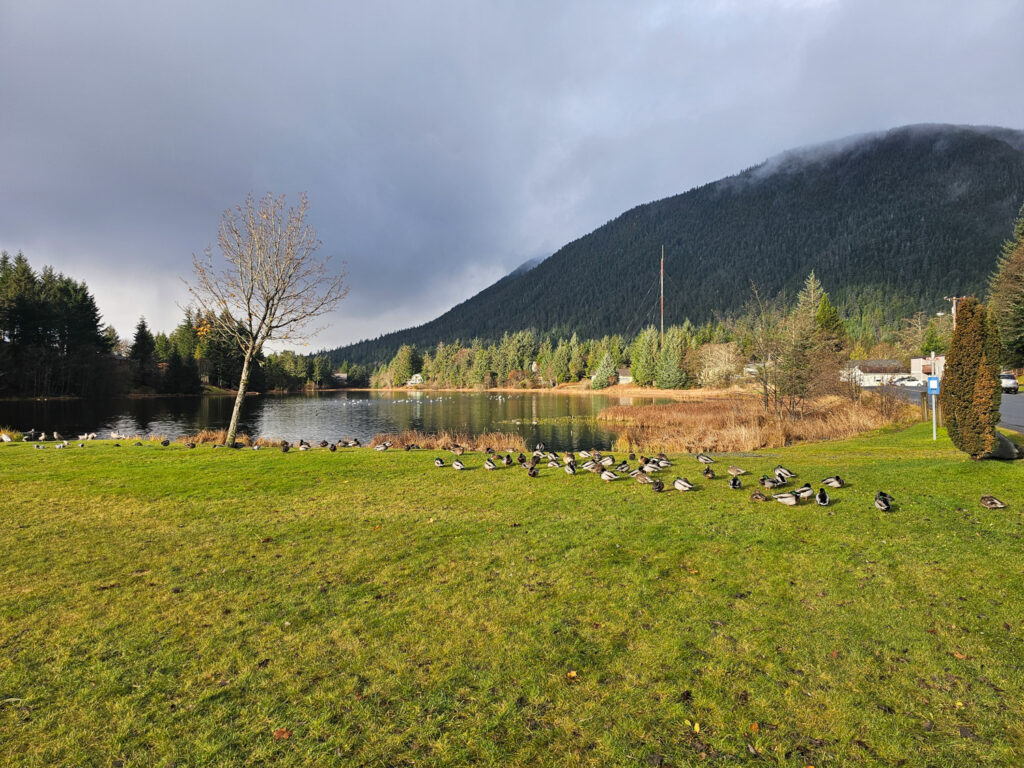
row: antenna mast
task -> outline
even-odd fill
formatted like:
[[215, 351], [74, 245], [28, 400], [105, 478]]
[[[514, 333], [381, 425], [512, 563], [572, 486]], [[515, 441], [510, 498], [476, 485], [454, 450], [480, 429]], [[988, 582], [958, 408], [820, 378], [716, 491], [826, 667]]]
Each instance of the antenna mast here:
[[662, 245], [660, 276], [660, 318], [661, 340], [661, 346], [664, 347], [664, 245]]

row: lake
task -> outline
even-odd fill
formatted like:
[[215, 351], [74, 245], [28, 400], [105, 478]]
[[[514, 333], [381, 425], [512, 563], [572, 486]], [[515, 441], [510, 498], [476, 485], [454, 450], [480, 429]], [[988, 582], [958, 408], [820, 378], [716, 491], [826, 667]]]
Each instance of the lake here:
[[[529, 445], [543, 440], [553, 450], [610, 449], [615, 434], [600, 427], [593, 417], [608, 405], [666, 402], [662, 399], [530, 392], [517, 393], [455, 392], [340, 392], [257, 396], [246, 398], [239, 430], [254, 436], [315, 441], [355, 437], [366, 443], [377, 433], [416, 429], [430, 434], [446, 430], [476, 434], [492, 430], [522, 434]], [[22, 430], [58, 431], [69, 440], [81, 433], [94, 432], [105, 439], [111, 430], [132, 435], [162, 434], [172, 439], [204, 429], [227, 428], [235, 398], [222, 396], [190, 397], [119, 398], [104, 400], [41, 400], [0, 402], [0, 425]]]

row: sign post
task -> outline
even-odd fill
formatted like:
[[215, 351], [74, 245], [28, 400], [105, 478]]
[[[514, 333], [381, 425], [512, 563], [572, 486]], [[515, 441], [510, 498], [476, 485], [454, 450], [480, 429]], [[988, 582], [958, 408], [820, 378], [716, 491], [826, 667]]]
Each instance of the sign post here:
[[931, 398], [931, 404], [933, 428], [933, 441], [937, 440], [936, 413], [936, 396], [940, 391], [940, 381], [939, 377], [933, 375], [928, 377], [927, 384], [927, 391]]

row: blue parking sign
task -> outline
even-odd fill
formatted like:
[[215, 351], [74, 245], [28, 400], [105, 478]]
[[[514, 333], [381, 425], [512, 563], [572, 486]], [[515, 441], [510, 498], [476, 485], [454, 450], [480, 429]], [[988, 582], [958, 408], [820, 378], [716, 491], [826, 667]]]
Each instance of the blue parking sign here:
[[936, 376], [929, 376], [927, 380], [927, 393], [937, 395], [940, 391], [940, 378]]

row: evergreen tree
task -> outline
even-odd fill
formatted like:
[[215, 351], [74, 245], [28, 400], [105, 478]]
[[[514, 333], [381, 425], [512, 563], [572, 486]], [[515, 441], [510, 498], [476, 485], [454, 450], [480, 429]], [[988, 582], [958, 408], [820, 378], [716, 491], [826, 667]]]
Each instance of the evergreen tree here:
[[592, 389], [602, 389], [608, 387], [616, 372], [613, 355], [609, 352], [605, 352], [603, 357], [592, 376], [590, 385]]
[[155, 369], [155, 339], [148, 326], [143, 316], [137, 324], [129, 352], [129, 357], [133, 366], [134, 385], [141, 387], [152, 386], [158, 382]]
[[988, 321], [985, 307], [974, 297], [959, 299], [957, 306], [957, 323], [946, 359], [940, 398], [948, 433], [955, 446], [976, 459], [992, 450], [996, 444], [995, 427], [998, 422], [1001, 389], [998, 378], [999, 343], [998, 334], [994, 324]]
[[410, 345], [402, 345], [389, 365], [389, 370], [391, 377], [392, 386], [399, 387], [404, 386], [414, 373], [419, 372], [419, 361], [414, 347]]
[[686, 386], [687, 378], [685, 367], [685, 357], [688, 350], [687, 338], [683, 329], [677, 326], [672, 326], [666, 331], [664, 343], [659, 356], [655, 382], [657, 387], [663, 389], [679, 389]]
[[640, 332], [630, 347], [631, 371], [634, 383], [640, 386], [646, 386], [654, 383], [658, 362], [658, 344], [659, 338], [657, 329], [651, 326]]
[[997, 327], [1002, 349], [1002, 363], [1009, 368], [1024, 367], [1024, 206], [1020, 213], [1015, 223], [1012, 237], [1003, 244], [1002, 252], [995, 271], [990, 279], [989, 310]]

